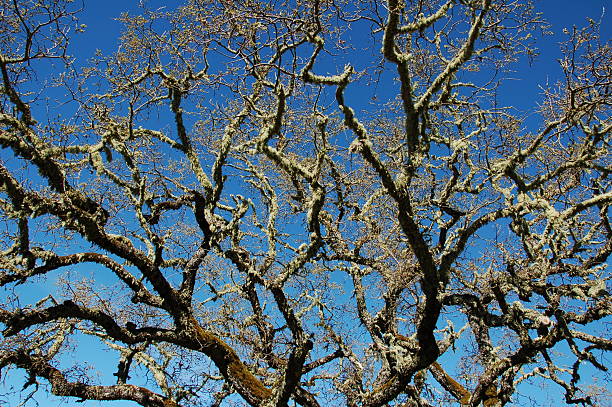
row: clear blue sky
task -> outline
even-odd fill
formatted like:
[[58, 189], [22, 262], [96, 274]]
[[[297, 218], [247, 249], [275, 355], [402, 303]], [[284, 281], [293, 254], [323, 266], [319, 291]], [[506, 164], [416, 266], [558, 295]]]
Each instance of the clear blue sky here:
[[[574, 25], [581, 26], [585, 25], [587, 16], [597, 20], [602, 19], [602, 40], [610, 40], [612, 31], [612, 19], [606, 5], [612, 6], [612, 3], [606, 0], [541, 0], [536, 2], [536, 8], [545, 13], [545, 17], [552, 25], [551, 30], [555, 33], [539, 44], [540, 55], [531, 66], [525, 65], [524, 69], [516, 71], [516, 78], [508, 88], [509, 92], [503, 95], [504, 102], [514, 106], [526, 113], [534, 106], [539, 94], [538, 86], [556, 78], [560, 73], [556, 60], [560, 57], [559, 44], [563, 37], [562, 29]], [[121, 24], [115, 20], [123, 11], [137, 11], [139, 2], [135, 0], [85, 0], [85, 9], [81, 16], [82, 23], [88, 25], [85, 33], [78, 35], [72, 42], [72, 54], [80, 60], [92, 57], [96, 49], [100, 49], [105, 53], [116, 49], [116, 41], [121, 29]], [[87, 407], [100, 406], [118, 407], [133, 406], [136, 404], [125, 402], [91, 402], [79, 403], [74, 400], [65, 400], [52, 397], [47, 398], [42, 391], [36, 398], [42, 406]], [[84, 347], [81, 354], [89, 359], [101, 371], [106, 370], [111, 374], [116, 364], [116, 360], [106, 358], [89, 344]], [[547, 396], [534, 393], [533, 397], [540, 400], [547, 400]], [[10, 407], [17, 404], [17, 399], [6, 400]], [[22, 376], [21, 371], [10, 371], [16, 378]], [[14, 384], [23, 382], [9, 378], [7, 384]], [[164, 4], [158, 1], [154, 4]], [[0, 405], [4, 401], [0, 399]]]

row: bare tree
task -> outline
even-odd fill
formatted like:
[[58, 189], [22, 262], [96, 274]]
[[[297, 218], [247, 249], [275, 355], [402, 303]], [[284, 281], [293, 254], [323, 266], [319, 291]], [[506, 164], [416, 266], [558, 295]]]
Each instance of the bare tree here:
[[[595, 405], [604, 392], [587, 388], [582, 376], [606, 372], [605, 352], [612, 349], [606, 326], [612, 307], [607, 285], [610, 273], [606, 263], [612, 251], [610, 120], [612, 49], [599, 39], [597, 22], [567, 32], [560, 62], [563, 77], [544, 88], [535, 126], [502, 102], [503, 79], [522, 56], [536, 55], [537, 40], [547, 25], [527, 1], [467, 0], [325, 1], [189, 0], [174, 8], [143, 9], [139, 15], [122, 14], [124, 29], [117, 52], [85, 62], [70, 57], [70, 37], [79, 30], [78, 5], [69, 0], [0, 0], [1, 84], [0, 126], [1, 306], [0, 368], [4, 378], [21, 369], [28, 375], [24, 391], [41, 385], [54, 394], [84, 400], [130, 400], [144, 406], [190, 406], [247, 404], [254, 406], [362, 406], [505, 405], [520, 395], [524, 383], [548, 383], [561, 390], [567, 404]], [[111, 382], [71, 356], [74, 344], [87, 338], [108, 351], [116, 366]]]

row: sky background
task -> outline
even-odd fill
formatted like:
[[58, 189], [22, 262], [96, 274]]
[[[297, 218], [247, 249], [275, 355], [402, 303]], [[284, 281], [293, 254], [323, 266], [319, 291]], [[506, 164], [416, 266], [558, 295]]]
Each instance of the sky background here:
[[[563, 33], [563, 28], [570, 28], [575, 25], [579, 27], [586, 25], [588, 17], [601, 22], [602, 31], [601, 36], [603, 41], [609, 41], [612, 33], [612, 19], [606, 6], [612, 7], [612, 3], [606, 0], [584, 0], [580, 1], [558, 0], [536, 0], [536, 9], [543, 12], [545, 17], [549, 21], [553, 34], [538, 43], [540, 54], [529, 66], [526, 58], [517, 70], [513, 80], [506, 83], [500, 92], [501, 104], [513, 106], [526, 115], [530, 115], [540, 97], [539, 86], [557, 80], [561, 72], [557, 62], [560, 57], [559, 44], [566, 37]], [[86, 0], [84, 10], [80, 17], [81, 22], [87, 25], [85, 32], [76, 36], [71, 43], [72, 54], [83, 64], [86, 59], [91, 58], [98, 48], [105, 54], [114, 51], [117, 45], [117, 40], [122, 28], [121, 23], [115, 20], [123, 11], [137, 12], [139, 0]], [[100, 406], [119, 407], [136, 406], [133, 402], [90, 402], [80, 403], [73, 399], [63, 399], [45, 395], [43, 390], [37, 394], [36, 399], [41, 406], [88, 407]], [[94, 367], [109, 377], [116, 365], [116, 358], [106, 358], [100, 352], [96, 352], [92, 342], [81, 345], [80, 355], [89, 360]], [[20, 386], [23, 382], [23, 375], [21, 371], [11, 370], [12, 377], [8, 378], [5, 388], [0, 388], [0, 394], [6, 392], [10, 386]], [[547, 404], [561, 399], [553, 395], [540, 393], [534, 388], [528, 396]], [[0, 406], [12, 407], [19, 405], [19, 398], [0, 399]]]

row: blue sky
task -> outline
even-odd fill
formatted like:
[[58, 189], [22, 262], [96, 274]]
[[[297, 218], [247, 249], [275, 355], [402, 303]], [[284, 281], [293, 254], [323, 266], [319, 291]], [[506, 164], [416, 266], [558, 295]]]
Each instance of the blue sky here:
[[[581, 26], [586, 25], [586, 18], [590, 17], [597, 21], [602, 20], [602, 40], [609, 40], [612, 36], [612, 19], [606, 5], [611, 2], [604, 0], [584, 0], [580, 1], [558, 0], [542, 0], [536, 2], [536, 9], [543, 12], [546, 18], [551, 24], [551, 30], [554, 34], [539, 42], [540, 56], [529, 66], [526, 61], [518, 68], [514, 79], [503, 88], [508, 91], [500, 95], [504, 104], [512, 105], [524, 113], [529, 114], [539, 98], [539, 85], [554, 81], [561, 73], [556, 61], [560, 57], [559, 42], [564, 39], [563, 28], [569, 28], [574, 25]], [[121, 23], [115, 20], [124, 11], [137, 12], [138, 0], [85, 0], [85, 9], [81, 16], [81, 22], [87, 25], [85, 32], [76, 36], [72, 42], [72, 53], [83, 65], [85, 60], [93, 56], [97, 48], [104, 53], [113, 51], [116, 47], [116, 40], [121, 30]], [[78, 403], [74, 400], [67, 400], [52, 397], [48, 398], [41, 391], [36, 398], [42, 406], [91, 407], [100, 405], [112, 407], [134, 406], [135, 404], [127, 402], [92, 402]], [[104, 354], [96, 351], [91, 344], [81, 347], [81, 355], [89, 360], [99, 371], [104, 371], [109, 381], [117, 360], [106, 358]], [[537, 394], [534, 390], [533, 397], [540, 400], [547, 400], [547, 395]], [[9, 378], [7, 385], [17, 385], [22, 381]], [[17, 399], [6, 400], [9, 406], [17, 405]], [[15, 370], [10, 372], [17, 377], [22, 377], [21, 372]], [[0, 398], [0, 405], [4, 401]], [[154, 4], [164, 3], [159, 1]]]

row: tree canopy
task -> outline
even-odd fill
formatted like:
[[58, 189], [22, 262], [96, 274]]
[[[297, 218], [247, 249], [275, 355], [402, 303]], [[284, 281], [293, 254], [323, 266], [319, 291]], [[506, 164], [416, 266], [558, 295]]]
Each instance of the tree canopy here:
[[[250, 405], [255, 406], [501, 406], [516, 401], [524, 385], [549, 383], [567, 404], [597, 405], [606, 392], [588, 379], [607, 377], [606, 354], [612, 347], [606, 328], [612, 309], [607, 262], [612, 252], [610, 118], [612, 51], [609, 41], [600, 40], [597, 20], [567, 31], [559, 53], [559, 79], [543, 85], [529, 116], [503, 103], [508, 79], [520, 60], [534, 57], [547, 30], [546, 17], [535, 12], [529, 1], [473, 0], [293, 0], [186, 0], [176, 6], [158, 7], [145, 3], [139, 12], [120, 16], [124, 27], [115, 51], [84, 60], [71, 53], [71, 40], [86, 28], [78, 19], [82, 4], [68, 0], [0, 0], [0, 286], [0, 368], [3, 378], [25, 371], [24, 398], [32, 388], [79, 400], [128, 400], [147, 407]], [[105, 350], [113, 370], [98, 372], [94, 361], [74, 356], [81, 343]]]

